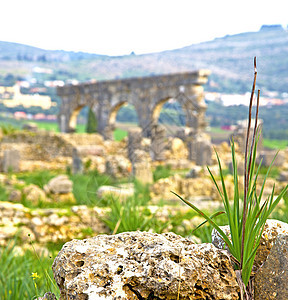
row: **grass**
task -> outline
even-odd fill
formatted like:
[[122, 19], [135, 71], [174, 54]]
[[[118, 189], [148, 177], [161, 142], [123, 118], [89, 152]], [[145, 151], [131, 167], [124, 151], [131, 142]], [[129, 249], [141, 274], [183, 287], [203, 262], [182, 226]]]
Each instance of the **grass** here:
[[272, 149], [278, 149], [282, 150], [287, 148], [288, 144], [288, 141], [286, 140], [281, 140], [265, 139], [264, 137], [263, 141], [263, 145], [265, 148]]
[[[77, 203], [77, 205], [100, 206], [104, 206], [108, 204], [100, 200], [97, 196], [97, 191], [100, 186], [105, 185], [111, 185], [116, 183], [110, 176], [106, 175], [100, 174], [96, 171], [90, 171], [83, 174], [68, 174], [69, 177], [73, 183], [73, 193]], [[43, 189], [46, 184], [54, 177], [63, 173], [62, 171], [58, 171], [38, 170], [40, 171], [27, 172], [18, 174], [17, 178], [24, 181], [27, 185], [34, 184], [38, 186]], [[53, 204], [49, 203], [46, 204], [39, 202], [36, 207], [55, 207], [62, 208], [73, 205], [72, 204], [58, 203]], [[0, 198], [7, 199], [7, 192], [5, 195], [5, 188], [0, 186], [0, 192], [3, 190], [0, 196]], [[24, 199], [23, 205], [30, 207], [35, 207], [29, 203]]]
[[18, 174], [17, 177], [19, 179], [24, 181], [27, 185], [32, 184], [34, 184], [38, 186], [43, 189], [45, 184], [46, 185], [49, 181], [49, 180], [58, 175], [62, 173], [58, 172], [60, 173], [54, 171], [54, 172], [46, 170], [38, 170], [40, 171], [27, 172]]
[[37, 296], [43, 296], [45, 292], [52, 291], [59, 299], [59, 291], [53, 279], [51, 267], [54, 258], [43, 256], [37, 257], [32, 248], [29, 250], [25, 251], [23, 255], [17, 255], [13, 243], [11, 243], [5, 248], [0, 248], [1, 265], [0, 272], [0, 299], [6, 300], [25, 299], [33, 299]]
[[149, 186], [136, 181], [134, 184], [135, 191], [134, 196], [130, 197], [126, 199], [122, 200], [115, 196], [111, 196], [107, 199], [108, 205], [111, 209], [111, 211], [103, 220], [110, 229], [113, 234], [130, 231], [134, 231], [138, 230], [145, 231], [152, 230], [161, 234], [162, 230], [169, 224], [164, 224], [159, 220], [155, 216], [155, 214], [151, 213], [147, 206], [150, 199], [149, 192]]
[[[33, 123], [37, 124], [37, 126], [38, 128], [43, 130], [55, 132], [59, 132], [59, 128], [58, 123], [54, 122], [40, 121], [33, 121]], [[120, 141], [128, 135], [128, 134], [127, 130], [119, 129], [121, 128], [116, 128], [114, 131], [113, 136], [115, 141]], [[84, 124], [77, 124], [76, 129], [76, 133], [85, 133], [86, 131], [86, 125]]]
[[153, 178], [154, 182], [155, 182], [162, 178], [166, 178], [172, 175], [173, 174], [171, 170], [171, 166], [163, 165], [158, 165], [154, 171], [153, 172]]
[[70, 179], [72, 180], [73, 184], [73, 193], [76, 199], [78, 205], [99, 206], [106, 206], [107, 202], [105, 200], [97, 198], [97, 191], [100, 186], [105, 185], [111, 185], [115, 184], [114, 180], [109, 176], [100, 174], [96, 171], [91, 171], [86, 174], [80, 174], [70, 175]]
[[114, 135], [114, 140], [116, 141], [120, 141], [124, 139], [126, 136], [127, 138], [128, 133], [127, 131], [119, 128], [117, 128], [114, 130], [113, 137]]

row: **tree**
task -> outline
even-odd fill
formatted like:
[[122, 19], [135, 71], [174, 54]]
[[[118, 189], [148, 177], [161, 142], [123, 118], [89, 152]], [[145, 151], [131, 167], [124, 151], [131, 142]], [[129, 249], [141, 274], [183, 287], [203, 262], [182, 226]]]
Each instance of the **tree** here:
[[91, 108], [89, 108], [87, 121], [86, 128], [86, 132], [89, 133], [93, 133], [97, 132], [97, 119], [94, 113]]

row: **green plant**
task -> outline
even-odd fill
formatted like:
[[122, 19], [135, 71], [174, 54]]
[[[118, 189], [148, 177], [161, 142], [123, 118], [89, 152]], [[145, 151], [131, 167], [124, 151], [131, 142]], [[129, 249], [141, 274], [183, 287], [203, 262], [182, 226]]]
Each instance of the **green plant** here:
[[170, 176], [171, 174], [171, 167], [170, 165], [166, 166], [168, 165], [163, 166], [165, 165], [158, 165], [154, 171], [153, 174], [153, 178], [154, 182], [155, 182], [162, 178], [166, 178]]
[[53, 276], [51, 268], [52, 258], [42, 255], [39, 257], [35, 257], [35, 252], [27, 250], [23, 253], [17, 253], [19, 250], [15, 247], [15, 243], [13, 240], [9, 245], [3, 248], [0, 247], [1, 266], [0, 271], [0, 299], [6, 300], [25, 299], [35, 299], [35, 296], [42, 296], [49, 291], [53, 292], [59, 298], [59, 291], [54, 281], [52, 280]]
[[150, 195], [149, 184], [144, 184], [141, 182], [137, 180], [134, 180], [134, 187], [135, 193], [134, 191], [134, 196], [137, 200], [138, 205], [146, 205], [149, 201], [150, 199]]
[[146, 215], [145, 214], [141, 206], [137, 202], [136, 197], [129, 197], [128, 199], [121, 201], [118, 197], [110, 196], [110, 205], [111, 211], [104, 220], [103, 220], [113, 233], [114, 234], [122, 232], [130, 231], [143, 230], [148, 230], [151, 228], [151, 224], [152, 216]]
[[116, 141], [120, 141], [124, 139], [126, 137], [127, 137], [128, 134], [127, 130], [119, 129], [121, 128], [116, 128], [113, 133], [114, 140]]
[[3, 185], [1, 183], [0, 186], [0, 201], [8, 201], [8, 197], [9, 199], [7, 191]]
[[3, 135], [7, 135], [12, 134], [19, 130], [19, 129], [14, 126], [10, 124], [1, 124], [0, 128], [1, 128]]
[[101, 174], [94, 170], [95, 171], [90, 171], [85, 174], [78, 174], [70, 175], [70, 179], [72, 180], [73, 184], [73, 193], [76, 199], [77, 204], [81, 205], [96, 206], [94, 205], [101, 206], [105, 206], [107, 205], [106, 201], [102, 201], [102, 200], [98, 198], [97, 193], [98, 188], [103, 185], [110, 185], [114, 183], [114, 180], [110, 176]]
[[90, 107], [89, 108], [87, 120], [86, 129], [87, 134], [88, 133], [93, 133], [97, 132], [97, 119], [94, 113]]
[[241, 202], [238, 181], [237, 162], [235, 156], [235, 147], [233, 139], [231, 142], [231, 147], [233, 167], [234, 187], [234, 198], [233, 205], [230, 205], [225, 185], [224, 177], [219, 157], [216, 151], [219, 168], [222, 188], [221, 190], [209, 168], [208, 169], [212, 179], [222, 199], [230, 230], [231, 239], [223, 231], [213, 219], [215, 217], [224, 212], [219, 212], [214, 214], [210, 217], [191, 203], [174, 193], [184, 202], [206, 219], [218, 232], [227, 246], [231, 254], [242, 279], [239, 283], [241, 287], [241, 298], [252, 299], [249, 282], [255, 257], [260, 241], [261, 236], [267, 219], [286, 192], [288, 187], [287, 185], [274, 200], [275, 184], [270, 195], [264, 202], [262, 199], [265, 183], [275, 158], [266, 173], [259, 195], [256, 194], [257, 181], [261, 166], [261, 162], [257, 169], [256, 164], [257, 145], [259, 138], [259, 131], [257, 127], [260, 92], [258, 89], [256, 112], [254, 130], [249, 150], [249, 141], [251, 125], [251, 117], [257, 73], [256, 66], [256, 57], [254, 60], [254, 78], [250, 100], [247, 132], [245, 154], [244, 191], [243, 201]]
[[17, 178], [22, 180], [25, 181], [26, 184], [34, 184], [38, 186], [43, 189], [44, 185], [46, 185], [49, 181], [49, 180], [58, 175], [58, 172], [53, 172], [46, 170], [42, 170], [38, 171], [28, 172], [17, 175]]

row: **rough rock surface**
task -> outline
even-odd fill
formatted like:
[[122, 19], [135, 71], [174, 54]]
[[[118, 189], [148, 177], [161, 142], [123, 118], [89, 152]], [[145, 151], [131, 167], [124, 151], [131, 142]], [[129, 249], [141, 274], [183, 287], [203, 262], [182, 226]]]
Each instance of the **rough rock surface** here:
[[[272, 219], [268, 219], [266, 223], [260, 240], [260, 244], [256, 254], [254, 265], [256, 271], [261, 266], [266, 259], [272, 247], [275, 240], [279, 234], [284, 234], [288, 235], [288, 224], [277, 220]], [[212, 234], [212, 242], [218, 249], [223, 249], [224, 243], [217, 231], [213, 229]], [[229, 234], [229, 226], [223, 226], [221, 227], [224, 231], [224, 233]]]
[[255, 276], [254, 285], [254, 290], [255, 300], [274, 299], [280, 300], [284, 300], [288, 299], [288, 272], [287, 274], [288, 266], [288, 235], [284, 235], [280, 234], [276, 239], [270, 253], [262, 267], [258, 271]]
[[97, 195], [99, 198], [103, 198], [107, 197], [111, 199], [111, 196], [113, 199], [113, 197], [117, 199], [119, 198], [121, 200], [127, 199], [128, 197], [132, 197], [134, 194], [134, 188], [125, 188], [110, 186], [102, 185], [97, 191]]
[[44, 187], [44, 189], [46, 193], [59, 194], [66, 194], [71, 193], [73, 188], [73, 184], [71, 180], [69, 179], [67, 175], [60, 175], [51, 179]]
[[40, 202], [38, 201], [48, 202], [48, 200], [45, 193], [41, 188], [34, 184], [27, 185], [29, 186], [24, 187], [23, 192], [22, 190], [23, 194], [27, 197], [25, 198], [30, 201], [34, 204], [36, 204]]
[[52, 293], [51, 292], [47, 292], [43, 297], [39, 297], [35, 300], [57, 300], [56, 296]]
[[100, 235], [86, 240], [73, 240], [65, 244], [54, 261], [52, 268], [55, 279], [60, 289], [63, 299], [167, 299], [177, 299], [178, 291], [180, 299], [238, 299], [239, 286], [236, 281], [236, 277], [229, 258], [225, 251], [219, 250], [211, 244], [194, 244], [191, 240], [180, 237], [173, 233], [159, 234], [144, 232], [128, 232], [115, 235]]

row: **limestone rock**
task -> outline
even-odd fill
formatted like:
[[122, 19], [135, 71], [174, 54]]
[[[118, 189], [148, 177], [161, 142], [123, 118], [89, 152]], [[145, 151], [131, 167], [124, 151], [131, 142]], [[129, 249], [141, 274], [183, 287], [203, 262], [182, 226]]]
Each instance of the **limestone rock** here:
[[39, 297], [35, 300], [57, 300], [56, 296], [52, 293], [50, 292], [46, 292], [48, 293], [45, 293], [43, 297]]
[[282, 167], [285, 162], [285, 155], [282, 151], [278, 153], [278, 155], [276, 150], [264, 150], [263, 151], [262, 150], [257, 158], [257, 162], [260, 162], [262, 159], [262, 166], [270, 166], [275, 156], [277, 153], [273, 166], [278, 167]]
[[152, 184], [153, 182], [153, 175], [151, 165], [152, 164], [148, 161], [144, 161], [140, 162], [135, 162], [133, 165], [132, 170], [134, 178], [144, 184], [148, 184], [146, 183]]
[[131, 163], [128, 158], [127, 158], [122, 155], [109, 155], [106, 160], [106, 173], [114, 178], [118, 178], [127, 177], [130, 175], [131, 169]]
[[[275, 240], [279, 234], [284, 234], [288, 235], [288, 224], [277, 220], [268, 219], [266, 223], [260, 240], [260, 244], [256, 254], [254, 265], [256, 269], [260, 269], [259, 268], [263, 263], [266, 259], [272, 247]], [[218, 249], [223, 249], [224, 243], [222, 239], [218, 233], [214, 228], [212, 234], [212, 242]], [[220, 227], [224, 232], [225, 234], [229, 234], [229, 226], [222, 226]]]
[[105, 185], [98, 188], [97, 195], [99, 198], [104, 198], [108, 197], [109, 200], [109, 197], [119, 198], [121, 200], [125, 199], [134, 195], [134, 188], [122, 188], [111, 186], [105, 186]]
[[36, 123], [30, 122], [27, 123], [22, 126], [23, 131], [24, 130], [30, 131], [32, 132], [36, 132], [38, 131], [38, 127]]
[[25, 187], [24, 187], [23, 191], [22, 191], [28, 201], [30, 201], [34, 204], [36, 204], [40, 201], [42, 201], [46, 202], [47, 200], [45, 192], [39, 187], [37, 185], [31, 184]]
[[262, 267], [258, 271], [255, 276], [254, 285], [254, 292], [255, 300], [270, 300], [275, 299], [280, 300], [284, 300], [288, 299], [288, 272], [287, 274], [288, 266], [288, 234], [284, 235], [280, 234], [276, 238], [271, 250], [271, 251]]
[[53, 178], [49, 181], [47, 185], [44, 186], [44, 189], [46, 193], [59, 194], [66, 194], [71, 193], [73, 188], [73, 184], [71, 180], [69, 179], [67, 175], [60, 175]]
[[280, 172], [279, 176], [278, 181], [285, 182], [287, 182], [288, 180], [288, 171], [287, 171], [284, 170]]
[[193, 166], [187, 174], [186, 173], [186, 178], [196, 178], [201, 176], [201, 173], [203, 173], [203, 168], [200, 166], [194, 166], [194, 168]]
[[22, 194], [20, 190], [13, 189], [9, 194], [9, 201], [14, 202], [21, 202]]
[[238, 299], [239, 286], [237, 285], [235, 273], [229, 258], [225, 252], [216, 248], [211, 244], [194, 244], [191, 240], [180, 237], [173, 233], [159, 234], [144, 232], [128, 232], [115, 235], [100, 235], [86, 240], [73, 240], [65, 244], [54, 261], [52, 269], [63, 299], [176, 299], [179, 291], [180, 299]]

